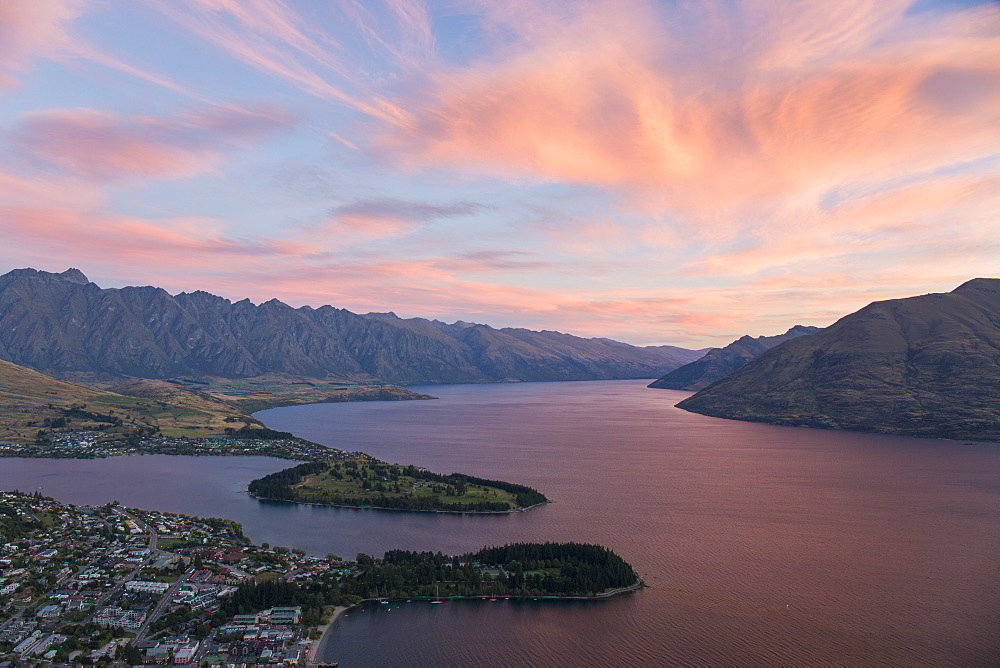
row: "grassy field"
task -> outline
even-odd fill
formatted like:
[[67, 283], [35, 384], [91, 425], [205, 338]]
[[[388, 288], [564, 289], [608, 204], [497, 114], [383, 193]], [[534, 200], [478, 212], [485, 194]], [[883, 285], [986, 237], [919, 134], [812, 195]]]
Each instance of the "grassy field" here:
[[163, 550], [170, 550], [176, 547], [189, 544], [189, 540], [185, 538], [177, 538], [171, 537], [169, 538], [158, 538], [157, 543], [157, 548]]
[[91, 397], [91, 401], [114, 406], [143, 406], [149, 402], [138, 397], [133, 397], [116, 394], [102, 394]]

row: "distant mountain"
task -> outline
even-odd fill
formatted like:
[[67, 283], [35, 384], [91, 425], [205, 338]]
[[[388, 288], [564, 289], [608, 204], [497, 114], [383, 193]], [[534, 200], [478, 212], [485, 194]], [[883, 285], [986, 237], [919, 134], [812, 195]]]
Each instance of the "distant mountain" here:
[[0, 358], [64, 379], [110, 383], [123, 378], [246, 378], [270, 374], [364, 382], [433, 383], [603, 379], [656, 377], [679, 365], [668, 354], [616, 342], [586, 339], [556, 332], [504, 329], [461, 322], [450, 325], [423, 319], [402, 320], [391, 314], [359, 315], [330, 306], [293, 308], [275, 299], [255, 306], [247, 299], [235, 302], [201, 291], [171, 295], [158, 287], [99, 288], [74, 268], [60, 274], [20, 268], [0, 277]]
[[742, 367], [766, 351], [787, 340], [819, 331], [818, 327], [795, 325], [782, 335], [753, 337], [744, 336], [721, 349], [711, 349], [702, 357], [670, 372], [649, 385], [650, 388], [685, 390], [694, 391], [702, 389]]
[[570, 379], [607, 378], [605, 370], [609, 363], [618, 368], [617, 377], [641, 378], [646, 369], [657, 367], [674, 368], [699, 352], [671, 346], [649, 347], [643, 348], [608, 339], [597, 338], [587, 339], [553, 331], [536, 331], [518, 328], [495, 329], [487, 325], [459, 321], [452, 324], [420, 318], [402, 319], [392, 313], [371, 313], [364, 316], [447, 344], [462, 352], [476, 368], [481, 370], [494, 380], [549, 380], [552, 373]]
[[786, 341], [722, 380], [678, 404], [680, 408], [712, 416], [778, 424], [953, 438], [1000, 440], [1000, 279], [979, 278], [969, 281], [951, 292], [876, 302], [812, 335]]
[[645, 346], [644, 349], [657, 352], [663, 355], [672, 362], [683, 365], [696, 361], [712, 350], [711, 348], [705, 348], [694, 350], [668, 345], [659, 345], [657, 346]]

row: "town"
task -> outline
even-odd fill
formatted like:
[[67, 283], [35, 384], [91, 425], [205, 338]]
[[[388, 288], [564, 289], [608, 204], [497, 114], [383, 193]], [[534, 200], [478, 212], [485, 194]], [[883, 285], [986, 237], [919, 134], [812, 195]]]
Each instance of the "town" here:
[[301, 606], [274, 606], [244, 614], [227, 614], [222, 603], [246, 582], [338, 580], [357, 568], [333, 555], [309, 557], [301, 550], [250, 544], [235, 522], [129, 509], [114, 504], [100, 507], [75, 507], [36, 495], [0, 491], [0, 660], [2, 665], [33, 663], [69, 664], [158, 663], [305, 665], [319, 628], [330, 614], [305, 616]]
[[333, 554], [311, 555], [298, 548], [253, 544], [235, 521], [128, 508], [116, 502], [101, 506], [73, 506], [34, 493], [0, 492], [0, 668], [13, 665], [130, 665], [153, 664], [315, 666], [324, 632], [346, 609], [365, 602], [439, 601], [449, 598], [566, 598], [598, 600], [635, 591], [644, 586], [634, 569], [617, 555], [601, 546], [575, 543], [524, 543], [486, 548], [459, 556], [391, 549], [381, 559], [360, 553], [350, 562]]
[[59, 432], [48, 432], [34, 442], [4, 444], [0, 442], [0, 457], [62, 458], [91, 459], [140, 454], [189, 455], [206, 456], [268, 456], [277, 458], [306, 461], [340, 459], [369, 460], [370, 456], [360, 452], [347, 452], [265, 429], [257, 429], [252, 433], [278, 435], [271, 438], [246, 437], [203, 438], [154, 436], [119, 438], [109, 438], [100, 431], [82, 430]]

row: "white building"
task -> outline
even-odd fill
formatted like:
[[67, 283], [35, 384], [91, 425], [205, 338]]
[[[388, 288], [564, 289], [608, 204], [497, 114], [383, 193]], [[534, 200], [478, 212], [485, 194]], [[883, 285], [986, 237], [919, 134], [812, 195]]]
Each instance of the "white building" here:
[[136, 630], [140, 628], [145, 617], [144, 613], [130, 610], [124, 610], [115, 606], [104, 608], [95, 615], [94, 622], [103, 626], [118, 627], [127, 630]]
[[134, 592], [153, 593], [161, 595], [169, 589], [170, 584], [163, 582], [147, 581], [133, 580], [126, 583], [125, 587], [127, 591]]

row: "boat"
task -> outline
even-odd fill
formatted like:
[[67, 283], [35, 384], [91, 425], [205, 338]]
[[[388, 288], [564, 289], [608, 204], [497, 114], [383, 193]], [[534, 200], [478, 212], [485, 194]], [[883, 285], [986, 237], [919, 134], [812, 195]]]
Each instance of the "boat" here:
[[436, 585], [436, 594], [435, 599], [430, 603], [435, 604], [440, 604], [444, 602], [440, 599], [439, 590], [439, 585]]

